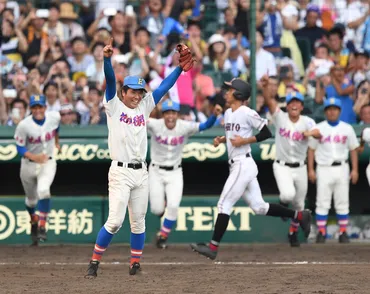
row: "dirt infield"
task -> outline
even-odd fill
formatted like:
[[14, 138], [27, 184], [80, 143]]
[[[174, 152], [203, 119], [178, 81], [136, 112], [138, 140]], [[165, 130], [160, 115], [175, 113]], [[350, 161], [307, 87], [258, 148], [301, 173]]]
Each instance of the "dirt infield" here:
[[142, 272], [136, 276], [128, 276], [128, 265], [129, 247], [124, 245], [111, 246], [106, 252], [96, 280], [85, 280], [84, 276], [93, 246], [39, 246], [39, 248], [0, 246], [0, 293], [65, 293], [214, 293], [331, 293], [370, 293], [370, 244], [356, 244], [342, 245], [336, 244], [314, 245], [308, 244], [298, 248], [291, 248], [286, 244], [270, 245], [256, 245], [222, 245], [216, 262], [208, 260], [191, 251], [189, 246], [172, 246], [167, 250], [158, 250], [150, 245], [146, 246], [142, 263]]

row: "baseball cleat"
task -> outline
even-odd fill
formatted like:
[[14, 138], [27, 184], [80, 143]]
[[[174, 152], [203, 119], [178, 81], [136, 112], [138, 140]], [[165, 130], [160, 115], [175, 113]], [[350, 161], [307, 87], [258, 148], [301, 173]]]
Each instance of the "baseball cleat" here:
[[217, 256], [217, 251], [212, 251], [205, 243], [201, 243], [193, 244], [195, 243], [191, 244], [190, 245], [192, 249], [192, 250], [212, 260], [214, 260]]
[[85, 276], [86, 279], [93, 279], [97, 277], [97, 273], [99, 265], [99, 261], [95, 261], [91, 260], [89, 266], [87, 270], [87, 274]]
[[311, 213], [309, 210], [303, 210], [302, 213], [302, 220], [300, 221], [299, 222], [302, 229], [304, 233], [306, 238], [308, 238], [309, 235], [311, 230], [311, 222], [312, 218]]
[[167, 238], [165, 238], [159, 234], [157, 234], [156, 239], [156, 247], [160, 249], [167, 249], [168, 245], [166, 244], [167, 240]]
[[31, 221], [31, 235], [32, 245], [30, 246], [37, 246], [38, 244], [38, 218], [36, 217], [32, 220]]
[[292, 232], [294, 233], [289, 233], [288, 236], [289, 242], [292, 248], [293, 247], [300, 247], [300, 243], [298, 239], [298, 235], [297, 232]]
[[346, 232], [342, 232], [339, 236], [339, 243], [344, 243], [342, 244], [346, 243], [350, 243], [350, 240], [348, 234]]
[[39, 227], [38, 230], [38, 240], [41, 242], [45, 242], [47, 239], [46, 228], [44, 227]]
[[316, 237], [316, 243], [320, 244], [324, 244], [326, 240], [326, 236], [322, 234], [324, 233], [320, 232], [319, 232]]
[[142, 270], [141, 269], [140, 263], [136, 262], [134, 262], [134, 263], [130, 265], [129, 272], [130, 275], [134, 275], [138, 272]]

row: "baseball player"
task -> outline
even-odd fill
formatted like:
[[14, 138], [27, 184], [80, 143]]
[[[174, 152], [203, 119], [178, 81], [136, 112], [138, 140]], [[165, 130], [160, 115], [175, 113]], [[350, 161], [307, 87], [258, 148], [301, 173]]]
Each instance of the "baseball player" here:
[[[31, 237], [33, 245], [37, 245], [39, 241], [44, 242], [47, 238], [45, 226], [47, 222], [47, 216], [50, 210], [50, 187], [54, 179], [56, 172], [56, 160], [53, 158], [55, 145], [59, 150], [59, 138], [58, 133], [61, 118], [59, 112], [46, 112], [46, 100], [44, 95], [35, 95], [30, 97], [30, 107], [32, 115], [28, 116], [19, 123], [15, 131], [14, 137], [16, 141], [18, 154], [22, 156], [20, 174], [21, 181], [26, 195], [25, 202], [26, 208], [30, 215], [31, 221]], [[38, 203], [39, 216], [36, 214], [35, 210]]]
[[187, 46], [181, 44], [176, 47], [180, 55], [180, 64], [160, 85], [153, 93], [146, 93], [144, 79], [134, 76], [125, 77], [121, 91], [122, 101], [118, 98], [116, 90], [116, 81], [110, 58], [113, 54], [112, 41], [104, 49], [104, 70], [107, 86], [103, 102], [105, 107], [109, 132], [108, 143], [110, 154], [112, 161], [109, 172], [109, 214], [106, 222], [99, 232], [87, 272], [86, 278], [96, 278], [98, 267], [103, 254], [111, 241], [114, 234], [118, 232], [124, 220], [127, 207], [129, 211], [131, 234], [130, 242], [131, 248], [131, 254], [129, 274], [134, 276], [140, 269], [140, 262], [145, 240], [145, 217], [147, 210], [149, 192], [148, 191], [148, 176], [147, 167], [145, 162], [147, 150], [147, 130], [146, 123], [152, 110], [155, 106], [174, 84], [182, 72], [190, 70], [194, 62], [191, 52]]
[[[271, 92], [269, 86], [269, 77], [266, 75], [260, 79], [263, 89], [263, 95], [276, 129], [275, 135], [276, 157], [273, 167], [274, 174], [280, 194], [280, 204], [287, 207], [291, 203], [294, 210], [304, 210], [304, 203], [307, 192], [308, 185], [306, 160], [308, 147], [308, 137], [313, 136], [320, 139], [320, 134], [318, 130], [314, 128], [315, 124], [314, 120], [306, 116], [301, 115], [304, 105], [304, 99], [303, 95], [297, 92], [286, 95], [286, 108], [287, 112], [282, 111], [278, 106], [275, 97], [271, 97]], [[298, 239], [298, 231], [299, 223], [292, 218], [288, 236], [289, 241], [292, 247], [296, 247], [300, 246]]]
[[[149, 181], [150, 191], [149, 195], [151, 210], [152, 213], [158, 216], [163, 216], [166, 205], [167, 208], [165, 218], [161, 230], [157, 233], [156, 243], [157, 247], [163, 249], [167, 248], [166, 242], [173, 226], [176, 221], [178, 208], [181, 201], [183, 189], [183, 177], [181, 165], [183, 149], [189, 137], [194, 134], [212, 127], [223, 108], [219, 105], [215, 106], [213, 113], [206, 122], [202, 123], [187, 121], [178, 118], [180, 107], [178, 103], [169, 99], [162, 102], [162, 107], [163, 119], [153, 119], [151, 117], [148, 121], [148, 130], [151, 135], [151, 163], [149, 171]], [[165, 196], [167, 201], [165, 206]]]
[[[358, 158], [357, 149], [359, 145], [355, 132], [352, 126], [344, 122], [339, 120], [341, 109], [341, 101], [336, 98], [330, 98], [324, 101], [324, 105], [326, 120], [316, 125], [320, 132], [321, 136], [319, 140], [313, 138], [309, 138], [308, 164], [308, 177], [311, 182], [317, 181], [316, 220], [318, 231], [316, 243], [324, 243], [326, 238], [326, 226], [329, 210], [331, 206], [332, 196], [334, 194], [334, 205], [340, 229], [339, 243], [349, 243], [349, 238], [346, 232], [348, 223], [349, 205], [349, 179], [354, 185], [358, 180]], [[351, 173], [348, 161], [348, 152], [350, 152], [352, 167]], [[316, 160], [317, 165], [315, 174], [314, 165], [314, 160]]]
[[[364, 147], [365, 143], [366, 143], [370, 144], [370, 127], [366, 128], [362, 131], [360, 145], [359, 151], [362, 153], [364, 151]], [[366, 170], [366, 173], [369, 184], [370, 184], [370, 162]]]
[[[257, 179], [258, 169], [256, 164], [251, 155], [251, 149], [250, 144], [263, 141], [271, 137], [271, 133], [266, 124], [266, 120], [262, 119], [257, 112], [242, 104], [250, 98], [250, 85], [239, 79], [234, 79], [230, 82], [225, 82], [224, 85], [227, 89], [225, 96], [226, 100], [226, 104], [230, 106], [226, 111], [224, 117], [224, 126], [226, 136], [214, 138], [214, 145], [217, 146], [221, 143], [227, 143], [230, 172], [229, 176], [225, 184], [220, 198], [218, 202], [218, 216], [216, 222], [212, 239], [208, 247], [205, 243], [191, 244], [191, 248], [195, 251], [211, 259], [215, 259], [217, 255], [219, 244], [227, 228], [233, 206], [242, 197], [256, 214], [291, 218], [296, 220], [302, 228], [307, 238], [310, 230], [311, 215], [309, 211], [295, 211], [278, 204], [270, 204], [265, 202], [262, 197], [260, 187]], [[259, 131], [258, 135], [253, 136], [253, 128]]]

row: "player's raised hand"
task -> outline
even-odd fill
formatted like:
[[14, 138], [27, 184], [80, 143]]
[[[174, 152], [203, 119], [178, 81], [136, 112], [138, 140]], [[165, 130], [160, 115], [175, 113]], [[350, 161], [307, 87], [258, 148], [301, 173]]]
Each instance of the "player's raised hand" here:
[[352, 184], [356, 184], [358, 180], [359, 176], [358, 171], [356, 170], [352, 170], [350, 176]]
[[316, 174], [314, 170], [309, 170], [308, 173], [308, 177], [310, 181], [310, 182], [315, 183], [316, 181]]
[[245, 144], [244, 140], [245, 139], [237, 135], [235, 137], [230, 139], [230, 141], [233, 147], [239, 147], [244, 145]]
[[262, 76], [260, 80], [260, 84], [262, 87], [263, 88], [267, 88], [269, 84], [269, 78], [267, 74], [266, 74]]
[[223, 143], [225, 137], [223, 136], [218, 136], [214, 138], [213, 143], [214, 147], [218, 147], [221, 143]]
[[216, 104], [213, 111], [213, 113], [217, 118], [221, 113], [222, 115], [223, 108], [218, 104]]
[[104, 57], [109, 58], [113, 55], [113, 38], [111, 38], [109, 44], [105, 46], [103, 50], [104, 56]]

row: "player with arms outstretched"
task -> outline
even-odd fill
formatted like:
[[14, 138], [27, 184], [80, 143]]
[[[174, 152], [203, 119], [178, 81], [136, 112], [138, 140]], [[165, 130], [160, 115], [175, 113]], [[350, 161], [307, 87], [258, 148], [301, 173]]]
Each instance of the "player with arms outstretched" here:
[[[287, 207], [291, 203], [294, 210], [303, 210], [308, 187], [308, 179], [306, 162], [308, 146], [308, 137], [313, 136], [316, 138], [320, 138], [320, 133], [315, 127], [315, 121], [307, 116], [301, 115], [304, 107], [304, 99], [303, 95], [297, 92], [288, 94], [286, 98], [287, 106], [286, 105], [287, 112], [282, 111], [278, 106], [275, 97], [271, 97], [269, 83], [269, 79], [267, 74], [260, 79], [263, 90], [263, 94], [265, 102], [269, 109], [274, 124], [276, 129], [275, 134], [276, 158], [273, 164], [273, 170], [275, 178], [280, 194], [280, 204]], [[292, 247], [296, 247], [300, 246], [297, 233], [298, 233], [299, 223], [292, 218], [288, 236], [289, 241]]]
[[[26, 196], [25, 200], [26, 208], [30, 215], [31, 221], [31, 237], [33, 245], [37, 245], [38, 241], [45, 242], [47, 237], [46, 232], [47, 215], [50, 211], [50, 187], [53, 182], [56, 172], [56, 161], [54, 158], [54, 147], [59, 148], [59, 138], [58, 133], [61, 118], [59, 112], [50, 111], [46, 113], [46, 100], [44, 95], [34, 95], [30, 97], [30, 107], [32, 115], [26, 117], [19, 123], [15, 131], [15, 137], [18, 154], [22, 156], [21, 163], [20, 177]], [[38, 205], [39, 215], [35, 214], [36, 207]]]
[[[263, 141], [271, 137], [272, 135], [266, 124], [266, 120], [262, 119], [257, 112], [242, 104], [250, 98], [250, 85], [239, 79], [234, 79], [230, 82], [225, 82], [224, 86], [228, 89], [225, 95], [226, 103], [231, 107], [225, 111], [224, 121], [224, 125], [226, 136], [214, 138], [214, 145], [217, 146], [221, 143], [226, 143], [228, 152], [230, 170], [230, 174], [225, 184], [220, 198], [218, 202], [218, 214], [212, 239], [209, 245], [203, 243], [191, 244], [191, 248], [198, 253], [211, 259], [215, 259], [217, 255], [219, 245], [228, 225], [232, 209], [236, 202], [242, 197], [256, 214], [295, 219], [301, 226], [307, 238], [310, 230], [311, 215], [309, 211], [294, 211], [278, 204], [271, 204], [267, 203], [263, 200], [259, 184], [257, 179], [258, 169], [256, 164], [251, 155], [251, 149], [250, 144]], [[253, 129], [260, 130], [257, 135], [253, 137]]]
[[198, 132], [211, 128], [222, 111], [222, 107], [218, 105], [215, 106], [213, 113], [206, 122], [200, 123], [187, 121], [177, 118], [181, 107], [178, 103], [169, 99], [162, 102], [162, 107], [163, 119], [154, 119], [150, 118], [148, 121], [148, 130], [151, 135], [151, 163], [149, 171], [150, 201], [151, 212], [158, 216], [163, 216], [166, 207], [166, 212], [164, 221], [160, 231], [157, 235], [156, 242], [156, 246], [161, 249], [167, 248], [167, 240], [172, 228], [176, 221], [177, 217], [177, 212], [182, 198], [183, 186], [183, 176], [181, 164], [183, 149], [189, 137]]
[[109, 132], [108, 142], [110, 154], [112, 161], [109, 172], [109, 214], [106, 222], [99, 232], [88, 269], [86, 278], [95, 278], [101, 258], [111, 241], [114, 235], [120, 228], [124, 220], [127, 206], [129, 211], [131, 234], [130, 238], [131, 254], [129, 274], [134, 276], [140, 269], [140, 260], [145, 240], [145, 218], [147, 210], [149, 192], [148, 187], [148, 175], [146, 162], [147, 144], [147, 128], [146, 123], [152, 110], [155, 106], [174, 84], [182, 72], [190, 70], [195, 62], [189, 49], [184, 45], [178, 45], [177, 49], [180, 54], [180, 64], [160, 85], [153, 93], [146, 93], [144, 79], [133, 76], [126, 77], [121, 91], [122, 101], [118, 98], [116, 91], [116, 81], [110, 58], [113, 54], [112, 41], [104, 49], [104, 69], [107, 85], [105, 96], [103, 101], [107, 115], [108, 128]]

